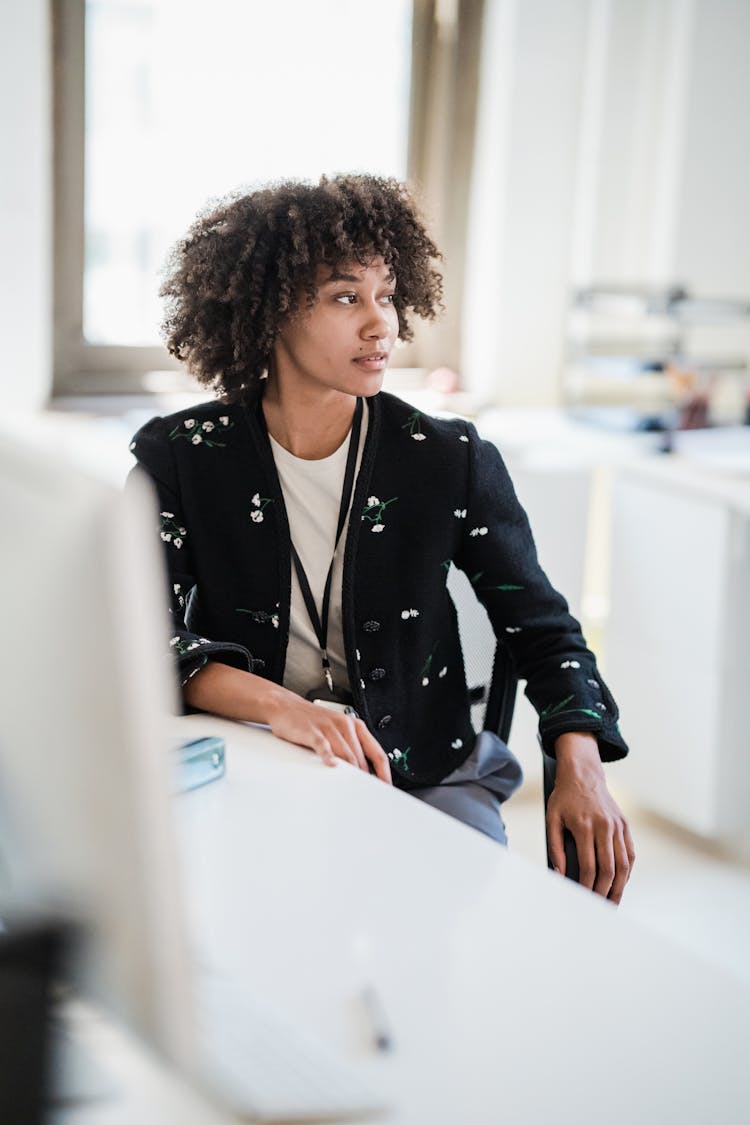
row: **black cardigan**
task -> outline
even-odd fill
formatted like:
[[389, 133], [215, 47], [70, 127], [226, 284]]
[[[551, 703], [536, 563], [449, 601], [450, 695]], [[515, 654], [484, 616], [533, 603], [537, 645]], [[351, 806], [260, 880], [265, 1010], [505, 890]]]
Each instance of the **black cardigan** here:
[[[424, 415], [390, 394], [381, 393], [371, 400], [369, 425], [346, 538], [342, 590], [345, 652], [355, 707], [390, 757], [395, 783], [405, 788], [438, 783], [469, 756], [474, 739], [455, 609], [445, 585], [451, 560], [467, 573], [499, 636], [509, 646], [528, 696], [539, 713], [542, 745], [552, 753], [556, 736], [569, 730], [595, 733], [603, 761], [621, 758], [628, 752], [617, 725], [618, 711], [563, 597], [553, 589], [538, 562], [529, 525], [498, 451], [464, 420], [440, 420]], [[154, 418], [137, 433], [130, 449], [157, 486], [175, 627], [171, 642], [183, 684], [211, 657], [282, 683], [288, 638], [291, 574], [289, 529], [279, 480], [258, 404], [230, 406], [213, 401], [164, 418]]]

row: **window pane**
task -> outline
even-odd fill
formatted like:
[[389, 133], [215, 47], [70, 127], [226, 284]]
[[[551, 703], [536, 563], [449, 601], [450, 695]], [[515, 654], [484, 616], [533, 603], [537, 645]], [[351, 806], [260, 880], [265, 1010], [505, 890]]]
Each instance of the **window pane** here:
[[270, 3], [226, 0], [86, 0], [86, 132], [84, 334], [89, 343], [148, 345], [158, 341], [159, 275], [167, 251], [207, 201], [234, 189], [282, 177], [316, 179], [324, 172], [367, 171], [404, 178], [406, 170], [412, 0], [274, 0]]

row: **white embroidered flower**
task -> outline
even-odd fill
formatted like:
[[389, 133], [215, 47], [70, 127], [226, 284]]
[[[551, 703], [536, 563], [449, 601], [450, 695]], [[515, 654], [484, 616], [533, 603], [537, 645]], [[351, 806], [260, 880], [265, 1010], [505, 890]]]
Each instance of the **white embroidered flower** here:
[[195, 445], [200, 444], [203, 440], [202, 435], [195, 433], [191, 439], [191, 443]]
[[453, 514], [457, 518], [466, 518], [467, 513], [467, 509], [456, 509]]
[[413, 433], [411, 436], [413, 440], [418, 441], [423, 441], [426, 439], [426, 435], [422, 433]]
[[597, 680], [590, 678], [588, 678], [586, 682], [590, 685], [598, 689], [600, 688], [600, 686]]
[[179, 527], [179, 533], [184, 536], [187, 532], [186, 533], [186, 528], [182, 527]]
[[469, 440], [468, 436], [466, 435], [460, 435], [459, 440], [463, 442], [468, 442]]
[[132, 441], [129, 446], [129, 450], [131, 451], [135, 450], [136, 446], [136, 442]]
[[506, 627], [505, 632], [509, 634], [513, 634], [518, 633], [522, 631], [521, 627]]
[[596, 707], [602, 711], [606, 711], [606, 707], [604, 703], [602, 702], [596, 702]]
[[181, 537], [178, 536], [174, 538], [173, 544], [177, 549], [181, 548], [183, 541]]
[[368, 498], [367, 503], [368, 507], [374, 507], [380, 503], [378, 496], [372, 496]]
[[357, 648], [357, 650], [355, 650], [355, 656], [358, 663], [361, 659], [360, 652]]
[[438, 674], [439, 678], [444, 678], [447, 673], [447, 666], [444, 666], [440, 671]]
[[167, 542], [171, 542], [172, 538], [172, 537], [171, 533], [167, 532], [163, 532], [161, 536], [164, 541]]
[[415, 609], [411, 608], [409, 612], [411, 617], [415, 617], [419, 616], [419, 611]]
[[198, 647], [198, 643], [199, 642], [195, 641], [190, 643], [187, 647], [187, 651], [189, 651], [193, 650]]
[[581, 664], [577, 661], [565, 661], [560, 664], [560, 669], [566, 669], [568, 668], [579, 669]]
[[274, 628], [278, 629], [279, 625], [279, 619], [278, 615], [274, 614], [271, 618], [271, 623]]
[[181, 584], [177, 583], [173, 583], [173, 590], [175, 594], [179, 594], [181, 590]]
[[408, 609], [407, 610], [403, 610], [401, 613], [401, 618], [405, 620], [409, 618], [410, 617], [410, 613]]
[[458, 738], [452, 741], [451, 746], [454, 749], [459, 749], [463, 746], [462, 739]]
[[195, 419], [188, 419], [184, 421], [184, 426], [186, 429], [190, 429], [194, 428], [195, 424]]
[[206, 421], [203, 425], [204, 432], [209, 432], [213, 431], [214, 427], [214, 423], [210, 421]]
[[264, 518], [263, 513], [259, 510], [255, 510], [251, 511], [250, 516], [251, 520], [257, 523], [263, 522]]
[[362, 690], [365, 690], [366, 685], [365, 684], [364, 680], [361, 679], [360, 682], [360, 686]]
[[398, 748], [394, 748], [390, 755], [393, 760], [398, 761], [402, 757], [402, 753]]
[[375, 533], [383, 532], [385, 525], [381, 523], [379, 524], [374, 524], [371, 530]]
[[160, 513], [162, 517], [170, 519], [174, 518], [174, 513], [165, 511], [164, 511]]
[[228, 416], [220, 416], [218, 421], [222, 424], [220, 425], [226, 426], [229, 424], [229, 420]]
[[488, 532], [488, 528], [485, 526], [472, 528], [469, 534], [473, 537], [486, 535]]
[[260, 500], [259, 493], [255, 493], [257, 494], [254, 494], [251, 501], [254, 506], [259, 507], [260, 505]]
[[419, 610], [413, 609], [406, 609], [401, 612], [401, 618], [405, 620], [411, 618], [415, 618], [419, 616]]
[[429, 677], [425, 676], [422, 679], [422, 686], [428, 686], [429, 684]]
[[170, 639], [169, 644], [170, 647], [174, 647], [179, 641], [179, 636], [175, 636]]

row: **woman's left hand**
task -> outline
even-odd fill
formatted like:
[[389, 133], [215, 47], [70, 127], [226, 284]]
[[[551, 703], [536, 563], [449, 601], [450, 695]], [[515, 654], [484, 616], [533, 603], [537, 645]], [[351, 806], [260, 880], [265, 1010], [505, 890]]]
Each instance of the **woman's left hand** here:
[[557, 765], [556, 784], [548, 802], [547, 827], [550, 854], [555, 867], [560, 873], [565, 874], [565, 855], [563, 843], [563, 829], [567, 828], [574, 836], [579, 862], [579, 883], [619, 904], [635, 860], [635, 851], [629, 827], [623, 813], [608, 791], [596, 740], [590, 733], [564, 733], [554, 742]]

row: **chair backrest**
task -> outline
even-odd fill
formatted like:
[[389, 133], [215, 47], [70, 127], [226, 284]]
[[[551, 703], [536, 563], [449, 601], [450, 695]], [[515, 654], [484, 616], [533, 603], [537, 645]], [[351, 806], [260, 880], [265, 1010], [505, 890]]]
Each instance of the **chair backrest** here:
[[457, 611], [459, 631], [464, 660], [467, 683], [472, 701], [471, 716], [475, 731], [492, 730], [507, 742], [510, 732], [517, 691], [518, 681], [510, 651], [496, 637], [486, 611], [475, 595], [470, 579], [451, 564], [447, 585]]

